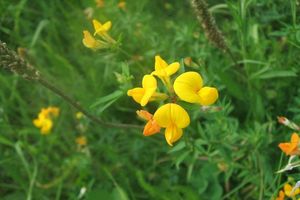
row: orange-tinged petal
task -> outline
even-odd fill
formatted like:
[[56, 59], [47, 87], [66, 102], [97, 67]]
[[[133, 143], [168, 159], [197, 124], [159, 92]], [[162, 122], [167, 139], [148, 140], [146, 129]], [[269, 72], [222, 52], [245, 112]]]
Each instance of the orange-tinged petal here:
[[165, 128], [172, 124], [176, 124], [178, 128], [184, 128], [188, 126], [190, 122], [190, 119], [188, 113], [180, 106], [176, 104], [172, 103], [169, 103], [162, 106], [155, 112], [153, 117], [161, 127], [165, 127]]
[[204, 87], [199, 90], [198, 95], [200, 96], [199, 103], [204, 106], [207, 106], [212, 104], [215, 103], [215, 102], [218, 98], [218, 90], [216, 88], [212, 87]]
[[173, 146], [173, 143], [180, 139], [182, 137], [183, 133], [182, 129], [177, 127], [176, 124], [172, 124], [168, 126], [165, 131], [165, 138], [167, 142], [170, 146]]
[[160, 70], [166, 68], [168, 65], [165, 60], [164, 60], [158, 55], [156, 56], [155, 57], [155, 70]]
[[160, 127], [155, 120], [152, 119], [148, 121], [144, 128], [143, 135], [146, 136], [150, 136], [152, 135], [160, 132]]
[[153, 115], [147, 111], [145, 110], [139, 110], [135, 112], [137, 113], [137, 115], [141, 118], [148, 121], [152, 119]]
[[200, 100], [200, 96], [198, 95], [198, 91], [202, 88], [203, 84], [203, 81], [201, 75], [195, 72], [187, 72], [182, 74], [175, 79], [174, 85], [174, 89], [175, 93], [179, 96], [179, 98], [187, 102], [192, 103], [198, 103]]
[[280, 191], [277, 198], [275, 199], [278, 200], [284, 200], [285, 195], [283, 191], [281, 189]]
[[281, 150], [288, 155], [290, 154], [288, 153], [290, 148], [290, 143], [281, 143], [278, 145]]

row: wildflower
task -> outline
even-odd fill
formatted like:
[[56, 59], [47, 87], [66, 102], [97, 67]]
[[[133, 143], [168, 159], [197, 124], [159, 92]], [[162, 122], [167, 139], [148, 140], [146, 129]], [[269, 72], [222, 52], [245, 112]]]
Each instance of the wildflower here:
[[298, 125], [287, 118], [282, 116], [278, 116], [277, 118], [279, 123], [284, 125], [292, 129], [297, 131], [300, 130], [300, 127]]
[[84, 37], [82, 41], [84, 45], [88, 48], [95, 50], [100, 49], [107, 48], [107, 45], [103, 42], [99, 40], [97, 40], [93, 37], [89, 31], [85, 30], [83, 32]]
[[174, 89], [175, 93], [179, 96], [179, 98], [187, 102], [192, 103], [198, 103], [204, 106], [207, 106], [212, 104], [217, 100], [218, 96], [218, 92], [216, 88], [212, 87], [203, 87], [203, 82], [202, 78], [199, 73], [193, 72], [186, 72], [177, 77], [174, 83]]
[[100, 8], [104, 7], [105, 3], [104, 0], [95, 0], [96, 6]]
[[297, 189], [293, 191], [293, 192], [292, 194], [293, 187], [288, 183], [287, 182], [284, 186], [284, 192], [286, 196], [290, 197], [294, 196], [298, 194], [300, 194], [300, 190], [298, 187]]
[[97, 35], [102, 36], [107, 33], [110, 29], [112, 25], [111, 21], [108, 21], [103, 24], [103, 25], [98, 21], [94, 19], [93, 22], [93, 24], [95, 31], [94, 35], [99, 34]]
[[117, 7], [123, 10], [127, 9], [126, 8], [126, 4], [125, 0], [120, 0], [117, 6], [119, 6]]
[[171, 102], [160, 107], [154, 114], [153, 119], [156, 120], [157, 124], [161, 127], [167, 128], [165, 130], [165, 136], [167, 143], [172, 147], [173, 143], [180, 139], [182, 137], [183, 131], [182, 129], [186, 127], [190, 124], [190, 119], [188, 113], [180, 106]]
[[87, 145], [87, 138], [84, 136], [80, 136], [76, 138], [76, 142], [79, 146], [83, 146]]
[[170, 76], [176, 73], [178, 70], [180, 66], [181, 65], [177, 62], [171, 63], [172, 64], [167, 64], [165, 60], [163, 60], [159, 55], [155, 56], [155, 71], [152, 72], [152, 75], [155, 75], [159, 77], [165, 85], [169, 88], [171, 88], [170, 83]]
[[78, 118], [78, 120], [81, 119], [83, 117], [83, 113], [81, 112], [77, 112], [75, 116], [77, 120]]
[[275, 199], [278, 200], [284, 200], [285, 194], [283, 190], [280, 190], [277, 198]]
[[49, 107], [47, 108], [42, 108], [42, 109], [38, 115], [38, 118], [33, 120], [33, 124], [38, 128], [40, 128], [41, 134], [45, 135], [50, 133], [51, 130], [53, 126], [53, 122], [52, 119], [53, 117], [57, 117], [59, 114], [59, 108], [55, 107]]
[[137, 115], [143, 119], [147, 121], [146, 125], [145, 125], [143, 133], [144, 136], [149, 136], [154, 134], [160, 132], [160, 127], [157, 123], [153, 118], [153, 115], [145, 110], [138, 110], [140, 111], [136, 111]]
[[289, 143], [281, 143], [278, 145], [281, 150], [285, 153], [287, 154], [285, 155], [299, 155], [300, 153], [298, 146], [299, 144], [299, 137], [297, 133], [293, 133], [291, 137], [291, 142]]
[[135, 88], [130, 90], [128, 90], [127, 94], [128, 96], [132, 96], [134, 100], [142, 106], [145, 106], [149, 101], [161, 98], [162, 99], [166, 98], [166, 96], [165, 94], [157, 93], [155, 92], [157, 88], [157, 82], [155, 78], [151, 75], [146, 75], [143, 77], [142, 84], [142, 88], [140, 87]]

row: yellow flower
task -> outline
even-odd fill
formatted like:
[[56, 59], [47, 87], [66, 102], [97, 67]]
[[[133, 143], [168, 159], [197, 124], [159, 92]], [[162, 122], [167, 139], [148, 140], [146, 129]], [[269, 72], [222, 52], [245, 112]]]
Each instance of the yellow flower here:
[[78, 120], [81, 119], [83, 117], [83, 113], [81, 112], [77, 112], [75, 116], [77, 120], [78, 118]]
[[157, 88], [157, 82], [155, 78], [151, 75], [145, 75], [143, 78], [142, 83], [142, 87], [138, 87], [133, 89], [128, 90], [127, 93], [128, 96], [132, 96], [134, 100], [142, 106], [145, 106], [149, 101], [157, 99], [163, 99], [167, 97], [165, 94], [157, 93], [155, 92]]
[[95, 0], [96, 6], [100, 8], [103, 7], [104, 7], [105, 3], [104, 0]]
[[109, 31], [112, 25], [111, 21], [108, 21], [103, 24], [102, 24], [98, 21], [94, 19], [93, 22], [93, 24], [95, 31], [94, 35], [98, 34], [99, 36], [103, 36], [105, 34]]
[[300, 139], [297, 133], [293, 133], [291, 137], [291, 142], [289, 143], [281, 143], [278, 145], [281, 150], [285, 153], [287, 154], [285, 155], [299, 155], [300, 153], [298, 145], [299, 145]]
[[107, 48], [107, 45], [105, 43], [95, 39], [91, 34], [89, 31], [85, 30], [84, 29], [83, 34], [84, 36], [82, 41], [84, 45], [88, 48], [95, 50], [105, 48]]
[[53, 126], [53, 123], [51, 118], [56, 117], [59, 115], [59, 108], [55, 107], [50, 107], [46, 108], [42, 108], [39, 114], [38, 113], [38, 118], [33, 120], [33, 124], [38, 128], [40, 128], [41, 134], [45, 135], [50, 133], [51, 130]]
[[144, 128], [143, 135], [145, 136], [149, 136], [154, 134], [160, 132], [160, 127], [157, 123], [153, 118], [153, 115], [147, 111], [145, 110], [138, 110], [140, 111], [136, 111], [137, 115], [143, 119], [147, 121], [147, 122]]
[[183, 128], [187, 127], [190, 123], [190, 119], [188, 113], [180, 106], [171, 102], [160, 107], [154, 114], [153, 119], [156, 120], [157, 124], [161, 127], [166, 128], [165, 131], [165, 136], [167, 143], [172, 147], [173, 143], [180, 139], [183, 133]]
[[171, 63], [170, 65], [165, 62], [159, 55], [155, 56], [155, 71], [152, 72], [152, 75], [156, 75], [157, 76], [162, 80], [164, 84], [170, 88], [170, 76], [174, 74], [179, 70], [180, 64], [177, 62]]
[[83, 146], [87, 145], [87, 138], [84, 136], [80, 136], [76, 138], [76, 142], [79, 146]]
[[177, 77], [174, 83], [174, 89], [175, 93], [179, 96], [179, 98], [187, 102], [192, 103], [198, 103], [204, 106], [207, 106], [213, 104], [218, 98], [218, 92], [216, 88], [212, 87], [203, 87], [203, 82], [202, 78], [199, 73], [193, 72], [186, 72]]
[[117, 6], [119, 6], [117, 7], [123, 10], [127, 9], [126, 8], [126, 4], [125, 0], [120, 0]]
[[300, 194], [300, 189], [298, 188], [292, 193], [294, 194], [291, 194], [293, 187], [288, 183], [287, 182], [284, 186], [284, 192], [286, 196], [291, 197], [296, 196], [294, 195]]

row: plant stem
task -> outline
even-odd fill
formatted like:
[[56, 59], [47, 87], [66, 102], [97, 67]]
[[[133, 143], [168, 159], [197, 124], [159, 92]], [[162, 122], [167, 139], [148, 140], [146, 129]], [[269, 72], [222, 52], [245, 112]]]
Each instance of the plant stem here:
[[46, 80], [42, 78], [39, 78], [37, 81], [42, 85], [56, 94], [66, 101], [75, 108], [81, 112], [88, 118], [95, 122], [104, 126], [119, 128], [136, 128], [141, 129], [142, 127], [142, 126], [131, 124], [114, 123], [110, 122], [106, 122], [101, 119], [98, 117], [91, 114], [85, 109], [77, 102], [73, 99], [67, 95], [61, 90], [56, 87]]

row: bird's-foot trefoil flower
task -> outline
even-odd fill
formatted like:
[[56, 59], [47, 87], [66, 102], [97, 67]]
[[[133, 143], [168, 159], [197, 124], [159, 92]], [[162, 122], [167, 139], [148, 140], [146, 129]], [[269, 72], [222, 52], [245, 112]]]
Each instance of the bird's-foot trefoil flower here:
[[186, 72], [177, 77], [174, 82], [174, 90], [178, 97], [184, 101], [191, 103], [199, 103], [200, 105], [207, 106], [213, 104], [218, 98], [218, 91], [216, 88], [212, 87], [203, 87], [203, 82], [202, 78], [200, 74], [195, 72]]
[[144, 128], [143, 133], [144, 136], [149, 136], [160, 132], [160, 127], [157, 123], [156, 120], [153, 119], [153, 115], [147, 111], [145, 110], [140, 110], [136, 111], [137, 115], [141, 118], [147, 121], [147, 122]]
[[[105, 22], [107, 23], [102, 24], [98, 21], [94, 19], [93, 21], [94, 31], [95, 29], [94, 36], [88, 31], [86, 30], [83, 31], [83, 39], [82, 41], [85, 47], [95, 50], [109, 48], [113, 47], [117, 42], [108, 34], [108, 32], [111, 28], [112, 24], [111, 21]], [[98, 38], [94, 37], [97, 36], [98, 36]]]
[[156, 120], [157, 124], [161, 127], [165, 128], [165, 138], [168, 144], [172, 147], [173, 143], [180, 139], [182, 137], [183, 131], [182, 129], [186, 127], [190, 124], [190, 118], [187, 112], [180, 106], [171, 102], [160, 107], [154, 114], [153, 119]]
[[155, 57], [155, 69], [152, 73], [152, 75], [154, 75], [160, 78], [165, 85], [166, 85], [169, 90], [171, 90], [172, 86], [170, 82], [170, 76], [174, 74], [179, 70], [180, 64], [177, 62], [176, 62], [169, 64], [158, 55], [156, 56]]
[[103, 37], [101, 38], [109, 43], [115, 44], [116, 42], [108, 33], [109, 30], [111, 29], [112, 23], [111, 21], [108, 21], [103, 24], [101, 24], [98, 20], [94, 19], [93, 21], [94, 31], [95, 29], [94, 36], [97, 35], [101, 37]]
[[49, 107], [47, 108], [42, 108], [42, 109], [38, 115], [38, 118], [33, 120], [33, 124], [38, 128], [40, 128], [40, 130], [41, 134], [46, 135], [50, 133], [53, 126], [53, 122], [52, 120], [53, 118], [58, 116], [59, 114], [59, 108], [55, 107]]
[[83, 41], [84, 46], [93, 50], [95, 50], [108, 48], [111, 46], [108, 43], [100, 40], [95, 39], [91, 34], [89, 31], [85, 30], [83, 32], [83, 38], [82, 43]]
[[291, 137], [291, 139], [290, 143], [281, 143], [278, 145], [281, 150], [285, 153], [287, 154], [285, 155], [300, 155], [299, 142], [300, 142], [299, 139], [299, 135], [297, 133], [293, 133]]
[[157, 88], [157, 82], [155, 78], [151, 75], [145, 75], [143, 78], [142, 83], [142, 87], [139, 87], [128, 90], [127, 93], [128, 96], [132, 96], [133, 99], [142, 106], [145, 106], [148, 102], [156, 99], [156, 97], [159, 98], [166, 98], [168, 97], [164, 94], [155, 92]]

